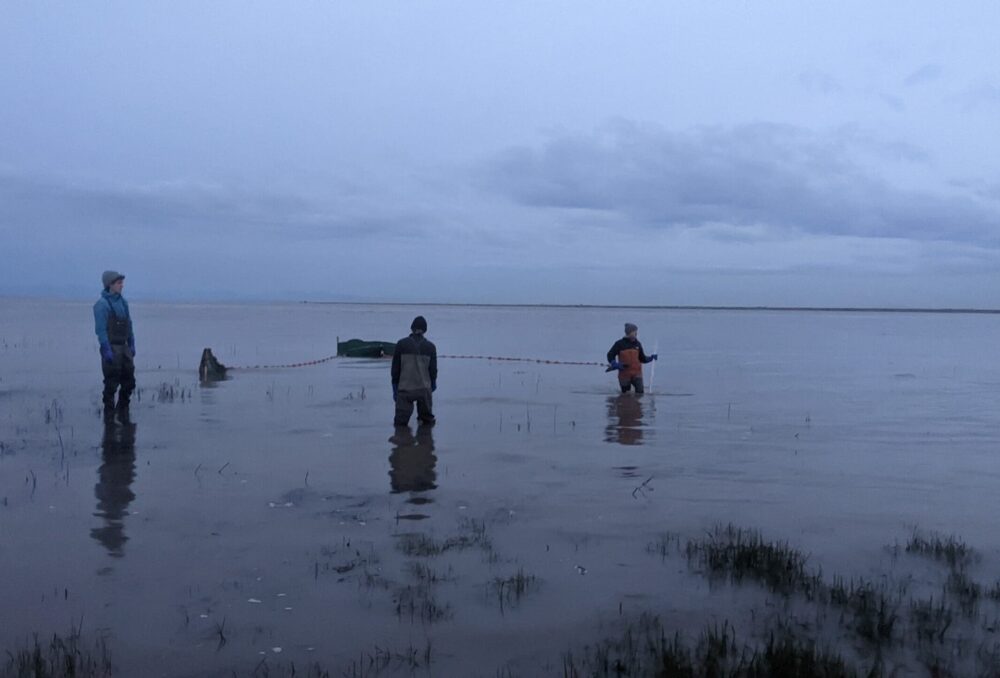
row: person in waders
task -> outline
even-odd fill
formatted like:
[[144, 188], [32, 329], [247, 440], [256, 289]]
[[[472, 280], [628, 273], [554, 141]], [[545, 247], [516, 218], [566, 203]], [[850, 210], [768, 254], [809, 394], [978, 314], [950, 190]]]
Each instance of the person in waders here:
[[424, 337], [427, 330], [427, 323], [423, 316], [416, 316], [411, 325], [411, 334], [397, 342], [393, 354], [391, 370], [391, 380], [395, 410], [394, 425], [399, 426], [407, 426], [415, 403], [419, 422], [425, 425], [432, 425], [436, 422], [432, 409], [432, 392], [436, 390], [437, 368], [437, 357], [435, 345]]
[[[103, 290], [100, 298], [94, 305], [95, 330], [100, 344], [101, 364], [104, 381], [103, 396], [104, 417], [106, 421], [112, 420], [116, 413], [123, 423], [128, 422], [130, 397], [135, 387], [134, 363], [135, 349], [135, 339], [127, 301], [122, 295], [125, 275], [111, 270], [102, 273]], [[118, 396], [117, 404], [115, 400], [116, 391]]]
[[637, 337], [637, 326], [632, 323], [625, 323], [625, 336], [617, 341], [607, 353], [607, 359], [609, 364], [608, 371], [618, 370], [618, 378], [622, 393], [626, 393], [633, 388], [638, 395], [644, 393], [644, 388], [642, 374], [642, 364], [649, 363], [658, 358], [657, 354], [646, 356], [642, 346]]

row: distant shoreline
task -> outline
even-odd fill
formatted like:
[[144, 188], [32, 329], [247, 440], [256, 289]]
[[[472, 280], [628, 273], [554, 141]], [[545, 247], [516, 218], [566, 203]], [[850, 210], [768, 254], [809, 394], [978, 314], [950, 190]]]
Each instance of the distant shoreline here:
[[603, 309], [658, 310], [688, 310], [733, 311], [821, 312], [840, 313], [912, 313], [935, 314], [1000, 314], [1000, 309], [958, 308], [881, 307], [770, 306], [681, 305], [629, 305], [573, 304], [511, 303], [459, 303], [437, 302], [371, 302], [349, 301], [320, 301], [302, 300], [302, 304], [341, 305], [449, 307], [527, 308]]

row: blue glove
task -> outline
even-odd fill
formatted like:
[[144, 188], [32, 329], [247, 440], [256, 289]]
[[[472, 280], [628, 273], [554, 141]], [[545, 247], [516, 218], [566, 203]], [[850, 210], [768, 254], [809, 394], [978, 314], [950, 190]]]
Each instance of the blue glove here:
[[658, 354], [655, 353], [650, 355], [651, 360], [658, 360]]
[[624, 367], [618, 360], [612, 360], [605, 372], [609, 372], [615, 370], [620, 370]]
[[128, 340], [128, 346], [132, 356], [134, 358], [136, 354], [135, 347], [135, 341], [134, 337], [130, 337]]
[[112, 349], [110, 345], [106, 343], [102, 343], [100, 348], [100, 352], [102, 357], [104, 361], [109, 363], [113, 362], [114, 356]]
[[393, 383], [392, 386], [392, 395], [394, 403], [397, 399], [398, 391], [398, 384]]
[[431, 383], [431, 388], [432, 392], [436, 391], [436, 380], [432, 380]]

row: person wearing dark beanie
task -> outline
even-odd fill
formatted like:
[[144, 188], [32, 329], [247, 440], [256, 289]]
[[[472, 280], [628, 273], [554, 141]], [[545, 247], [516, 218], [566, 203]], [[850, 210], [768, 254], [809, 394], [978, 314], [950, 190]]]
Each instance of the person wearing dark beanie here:
[[418, 314], [413, 320], [410, 327], [411, 334], [397, 342], [393, 355], [391, 371], [391, 382], [395, 407], [394, 424], [398, 427], [407, 426], [416, 404], [418, 421], [423, 425], [432, 425], [436, 422], [432, 405], [432, 393], [436, 390], [437, 368], [437, 357], [435, 345], [424, 337], [427, 330], [427, 320]]
[[634, 387], [636, 394], [642, 394], [644, 390], [642, 371], [642, 364], [649, 363], [658, 358], [657, 354], [646, 355], [641, 344], [637, 338], [638, 327], [634, 324], [629, 322], [624, 325], [625, 336], [615, 342], [607, 354], [609, 366], [607, 371], [618, 370], [619, 383], [622, 393], [626, 393]]

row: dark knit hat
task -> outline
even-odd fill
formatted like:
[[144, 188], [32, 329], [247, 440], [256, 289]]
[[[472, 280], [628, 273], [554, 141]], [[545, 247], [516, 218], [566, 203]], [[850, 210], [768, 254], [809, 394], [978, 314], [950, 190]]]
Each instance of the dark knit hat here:
[[427, 323], [424, 317], [417, 315], [411, 324], [411, 330], [414, 331], [427, 332]]
[[638, 329], [636, 325], [632, 323], [625, 323], [624, 327], [626, 336], [627, 335], [637, 331]]
[[125, 275], [113, 270], [105, 270], [102, 275], [102, 279], [103, 287], [107, 288], [115, 282], [120, 279], [124, 279]]

